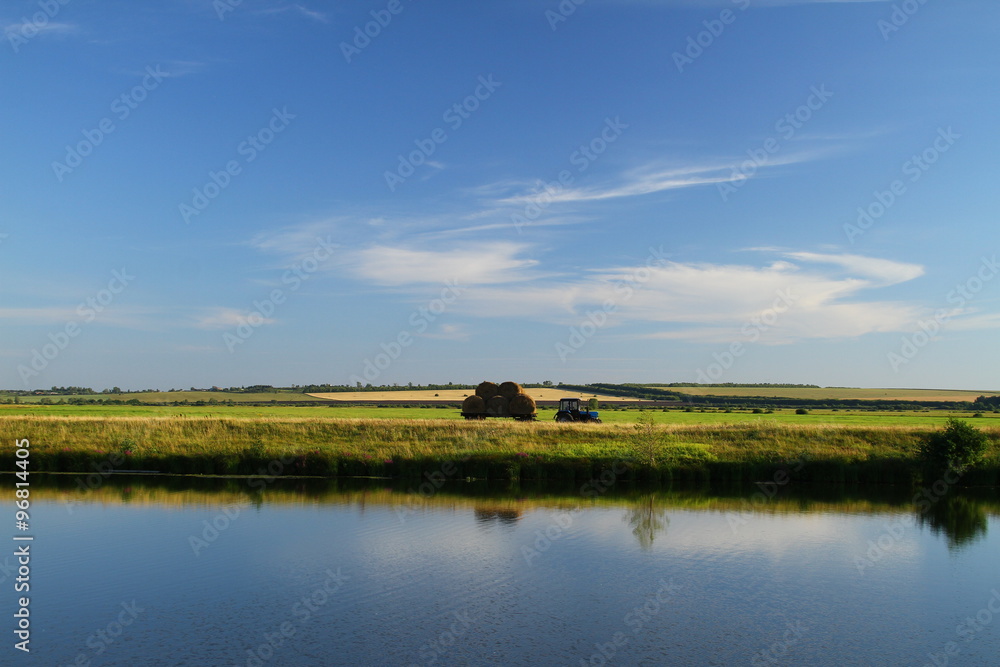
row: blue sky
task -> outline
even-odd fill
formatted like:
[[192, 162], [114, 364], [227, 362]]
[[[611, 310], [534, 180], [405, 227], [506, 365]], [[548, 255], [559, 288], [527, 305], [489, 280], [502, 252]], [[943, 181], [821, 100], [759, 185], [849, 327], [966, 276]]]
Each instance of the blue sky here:
[[996, 185], [1000, 5], [983, 1], [609, 0], [483, 3], [419, 0], [361, 2], [44, 0], [6, 3], [0, 11], [4, 130], [0, 134], [0, 359], [7, 389], [74, 385], [133, 388], [256, 384], [477, 382], [483, 380], [796, 382], [826, 385], [996, 389], [1000, 311]]

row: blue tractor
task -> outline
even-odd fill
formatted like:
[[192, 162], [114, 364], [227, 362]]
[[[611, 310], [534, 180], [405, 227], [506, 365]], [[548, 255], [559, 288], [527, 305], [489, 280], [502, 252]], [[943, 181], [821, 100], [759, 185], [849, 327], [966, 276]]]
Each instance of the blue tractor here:
[[559, 409], [555, 416], [556, 422], [587, 422], [602, 423], [597, 411], [581, 410], [581, 399], [577, 398], [561, 398], [559, 404]]

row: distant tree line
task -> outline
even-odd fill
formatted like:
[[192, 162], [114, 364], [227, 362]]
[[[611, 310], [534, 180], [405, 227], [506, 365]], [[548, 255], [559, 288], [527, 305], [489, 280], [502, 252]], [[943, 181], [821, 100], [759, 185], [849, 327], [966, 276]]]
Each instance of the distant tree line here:
[[[446, 384], [429, 384], [423, 385], [411, 383], [404, 385], [395, 384], [389, 385], [374, 385], [370, 384], [364, 385], [342, 385], [320, 384], [307, 385], [295, 390], [305, 393], [327, 393], [369, 391], [374, 392], [428, 390], [473, 390], [479, 385], [467, 384], [458, 384], [450, 382]], [[550, 380], [540, 383], [520, 383], [525, 388], [545, 388], [554, 386]]]
[[625, 383], [619, 384], [596, 383], [584, 385], [559, 384], [560, 388], [587, 393], [595, 393], [655, 401], [673, 401], [695, 406], [731, 408], [807, 408], [895, 410], [944, 409], [964, 410], [985, 409], [989, 406], [1000, 404], [1000, 397], [980, 397], [975, 403], [966, 401], [921, 401], [878, 399], [855, 399], [729, 396], [693, 395], [643, 384]]
[[674, 383], [651, 383], [638, 386], [657, 387], [720, 387], [743, 388], [820, 388], [819, 385], [811, 384], [771, 383], [720, 383], [706, 384], [690, 382], [685, 383], [679, 382]]
[[1000, 409], [1000, 395], [995, 396], [979, 396], [973, 403], [977, 408], [984, 409]]

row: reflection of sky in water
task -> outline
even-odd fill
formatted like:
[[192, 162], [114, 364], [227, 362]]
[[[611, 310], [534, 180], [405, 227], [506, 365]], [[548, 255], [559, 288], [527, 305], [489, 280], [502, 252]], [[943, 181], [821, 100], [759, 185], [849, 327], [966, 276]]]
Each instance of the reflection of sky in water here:
[[[511, 503], [428, 504], [404, 516], [385, 505], [266, 504], [247, 507], [195, 556], [189, 539], [220, 515], [221, 506], [77, 504], [71, 516], [60, 502], [38, 501], [32, 514], [36, 532], [32, 576], [33, 652], [23, 664], [70, 664], [80, 653], [97, 665], [246, 665], [247, 653], [288, 622], [296, 635], [283, 639], [266, 665], [429, 664], [578, 664], [602, 646], [615, 651], [617, 664], [748, 664], [756, 653], [784, 639], [790, 626], [801, 632], [787, 648], [781, 664], [921, 664], [956, 636], [955, 626], [984, 607], [1000, 581], [996, 564], [998, 520], [991, 517], [985, 534], [950, 550], [947, 534], [914, 522], [890, 539], [888, 528], [913, 515], [898, 511], [871, 513], [744, 513], [676, 508], [637, 498], [634, 503], [585, 509], [570, 516], [555, 508], [514, 510]], [[87, 638], [116, 618], [121, 604], [134, 600], [146, 610], [100, 657]], [[1000, 651], [1000, 629], [987, 627], [961, 649], [955, 664], [991, 664]], [[880, 539], [891, 547], [859, 573], [858, 563]], [[335, 592], [327, 580], [338, 571], [347, 579]], [[670, 582], [677, 590], [655, 596]]]

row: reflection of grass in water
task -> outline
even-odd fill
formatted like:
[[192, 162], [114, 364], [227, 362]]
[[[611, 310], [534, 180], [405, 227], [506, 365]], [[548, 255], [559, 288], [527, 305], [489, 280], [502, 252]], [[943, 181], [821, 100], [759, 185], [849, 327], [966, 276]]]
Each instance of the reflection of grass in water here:
[[[449, 480], [437, 492], [426, 498], [417, 491], [417, 481], [301, 478], [274, 479], [264, 485], [250, 486], [251, 478], [147, 475], [115, 475], [104, 477], [94, 473], [102, 483], [84, 492], [79, 482], [87, 480], [87, 474], [38, 474], [32, 477], [32, 498], [43, 502], [70, 499], [101, 504], [117, 504], [127, 488], [133, 503], [178, 506], [234, 504], [251, 497], [269, 504], [389, 505], [418, 499], [431, 505], [530, 511], [591, 505], [632, 509], [651, 502], [655, 508], [720, 512], [748, 508], [747, 499], [760, 489], [752, 483], [719, 485], [675, 485], [670, 487], [617, 483], [598, 496], [582, 496], [580, 483], [512, 483], [494, 484]], [[803, 485], [787, 486], [766, 503], [749, 505], [754, 513], [837, 512], [851, 514], [865, 514], [916, 511], [910, 487]], [[1000, 516], [1000, 499], [993, 493], [962, 492], [949, 494], [948, 498], [959, 499], [991, 515]]]
[[366, 480], [278, 479], [254, 489], [247, 479], [145, 476], [110, 476], [92, 490], [82, 491], [76, 475], [37, 475], [32, 477], [32, 497], [36, 502], [151, 505], [171, 507], [212, 507], [250, 503], [254, 506], [275, 505], [330, 505], [369, 509], [374, 507], [458, 511], [470, 511], [481, 525], [514, 525], [525, 515], [538, 511], [561, 511], [583, 507], [620, 508], [641, 548], [650, 549], [656, 540], [667, 535], [671, 512], [686, 511], [772, 515], [808, 513], [858, 515], [912, 514], [938, 534], [946, 534], [950, 549], [959, 550], [986, 535], [989, 516], [1000, 517], [1000, 500], [993, 494], [951, 493], [920, 515], [910, 488], [801, 486], [782, 490], [779, 495], [762, 504], [748, 504], [748, 499], [758, 488], [753, 486], [659, 490], [618, 483], [599, 496], [583, 498], [578, 484], [564, 485], [560, 493], [550, 485], [493, 485], [449, 482], [431, 496], [423, 495], [408, 485]]

